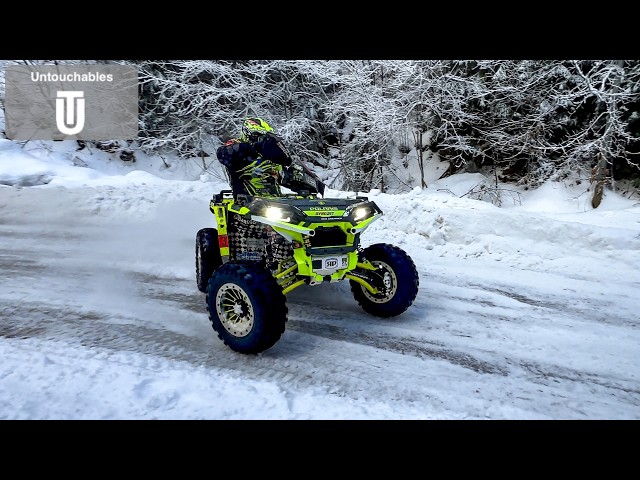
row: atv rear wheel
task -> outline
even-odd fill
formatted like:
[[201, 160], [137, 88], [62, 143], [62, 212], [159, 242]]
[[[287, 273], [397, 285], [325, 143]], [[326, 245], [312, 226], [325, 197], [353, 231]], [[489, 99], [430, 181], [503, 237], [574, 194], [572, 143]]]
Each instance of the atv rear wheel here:
[[417, 296], [419, 284], [419, 277], [414, 262], [407, 253], [398, 247], [388, 244], [381, 243], [372, 245], [365, 249], [363, 253], [365, 258], [372, 264], [377, 267], [379, 272], [383, 277], [386, 293], [373, 295], [362, 285], [350, 279], [351, 290], [356, 301], [367, 313], [381, 317], [391, 317], [399, 315], [409, 308]]
[[246, 354], [256, 354], [271, 348], [280, 338], [285, 329], [288, 311], [286, 300], [281, 288], [268, 269], [257, 263], [230, 261], [219, 267], [213, 274], [209, 280], [207, 292], [207, 304], [211, 323], [219, 338], [234, 351]]
[[195, 262], [196, 268], [196, 280], [198, 289], [202, 292], [206, 291], [208, 281], [212, 274], [222, 263], [218, 240], [218, 234], [217, 229], [211, 228], [203, 228], [197, 232], [196, 239], [195, 254], [196, 258]]

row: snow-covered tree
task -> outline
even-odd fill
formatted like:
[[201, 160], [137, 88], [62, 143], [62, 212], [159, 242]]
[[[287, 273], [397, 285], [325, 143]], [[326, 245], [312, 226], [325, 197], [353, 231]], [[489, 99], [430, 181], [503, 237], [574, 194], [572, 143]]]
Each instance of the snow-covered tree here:
[[[331, 187], [362, 191], [374, 188], [395, 193], [426, 184], [425, 171], [429, 161], [446, 160], [450, 166], [448, 173], [479, 170], [492, 173], [496, 181], [516, 182], [534, 188], [546, 180], [578, 175], [600, 189], [620, 178], [640, 178], [640, 60], [143, 60], [139, 61], [43, 60], [3, 61], [3, 66], [14, 64], [124, 63], [139, 68], [139, 135], [135, 145], [148, 153], [176, 152], [181, 157], [212, 156], [221, 142], [239, 133], [241, 122], [246, 115], [261, 116], [274, 126], [295, 155], [314, 168]], [[0, 83], [0, 101], [4, 96], [4, 85]]]

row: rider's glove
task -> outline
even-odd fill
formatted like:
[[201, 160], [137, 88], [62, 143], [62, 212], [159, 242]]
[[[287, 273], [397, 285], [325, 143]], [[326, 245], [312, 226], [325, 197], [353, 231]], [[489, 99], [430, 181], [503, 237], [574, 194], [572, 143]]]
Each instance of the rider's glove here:
[[291, 176], [291, 181], [303, 182], [303, 168], [301, 165], [293, 163], [289, 168], [288, 168], [290, 172]]

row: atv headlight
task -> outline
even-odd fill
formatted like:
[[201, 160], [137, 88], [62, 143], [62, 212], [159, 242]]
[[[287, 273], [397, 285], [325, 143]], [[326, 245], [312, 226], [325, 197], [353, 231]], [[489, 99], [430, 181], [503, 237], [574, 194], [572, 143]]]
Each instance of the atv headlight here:
[[305, 214], [296, 207], [285, 203], [274, 200], [256, 197], [246, 206], [250, 213], [249, 218], [258, 222], [276, 227], [285, 228], [291, 228], [304, 234], [309, 234], [310, 229], [307, 227], [301, 227], [300, 224], [304, 222]]
[[372, 213], [372, 209], [368, 207], [359, 207], [354, 210], [353, 215], [354, 220], [358, 222], [364, 219], [369, 217]]
[[269, 206], [266, 208], [265, 217], [273, 221], [277, 221], [290, 222], [291, 217], [289, 212], [285, 212], [283, 208], [275, 206]]
[[296, 208], [292, 206], [279, 204], [272, 204], [268, 203], [260, 207], [258, 215], [264, 217], [270, 222], [277, 222], [297, 224], [303, 221], [305, 215]]
[[346, 218], [350, 218], [353, 223], [359, 223], [373, 216], [377, 213], [379, 213], [379, 209], [377, 209], [374, 203], [370, 202], [361, 202], [348, 207], [343, 216]]

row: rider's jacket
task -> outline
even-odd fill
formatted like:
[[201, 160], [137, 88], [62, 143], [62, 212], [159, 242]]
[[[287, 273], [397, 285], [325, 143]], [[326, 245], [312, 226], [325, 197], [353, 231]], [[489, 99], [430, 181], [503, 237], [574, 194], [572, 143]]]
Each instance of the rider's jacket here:
[[271, 133], [267, 133], [259, 141], [249, 142], [236, 138], [232, 138], [219, 147], [216, 153], [219, 161], [227, 168], [231, 188], [235, 197], [242, 193], [251, 195], [262, 196], [280, 195], [280, 180], [283, 167], [288, 167], [292, 162], [292, 158], [280, 138]]

